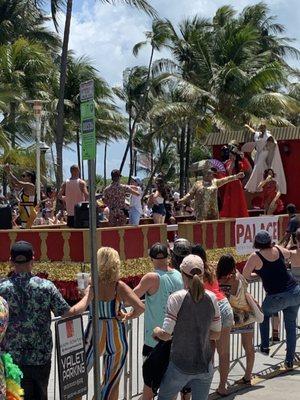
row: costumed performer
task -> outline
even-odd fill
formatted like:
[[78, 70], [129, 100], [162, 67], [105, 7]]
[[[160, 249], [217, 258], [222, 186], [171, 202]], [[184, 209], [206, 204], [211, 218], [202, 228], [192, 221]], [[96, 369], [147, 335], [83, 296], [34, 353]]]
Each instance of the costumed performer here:
[[263, 190], [262, 195], [263, 207], [267, 215], [272, 215], [275, 213], [279, 213], [284, 210], [284, 206], [282, 200], [280, 199], [281, 193], [278, 187], [278, 185], [274, 171], [271, 169], [269, 169], [264, 172], [264, 180], [259, 184], [258, 188]]
[[219, 219], [218, 200], [218, 188], [226, 184], [235, 180], [241, 179], [245, 176], [243, 172], [220, 179], [215, 179], [214, 176], [215, 171], [207, 165], [203, 170], [203, 180], [200, 180], [195, 183], [189, 193], [181, 199], [180, 198], [179, 203], [184, 203], [187, 201], [194, 199], [194, 204], [195, 216], [198, 221], [205, 220], [214, 220]]
[[[225, 218], [240, 218], [249, 216], [248, 211], [247, 204], [243, 187], [241, 182], [238, 178], [225, 185], [225, 189], [223, 205], [220, 213], [220, 217]], [[244, 177], [244, 171], [245, 165], [242, 161], [241, 153], [239, 152], [237, 148], [232, 146], [229, 151], [229, 159], [225, 163], [226, 170], [229, 176], [238, 176], [235, 174], [243, 173]]]
[[250, 131], [254, 133], [254, 142], [247, 143], [242, 147], [242, 151], [256, 150], [256, 154], [254, 160], [254, 167], [249, 180], [245, 186], [246, 191], [253, 193], [263, 190], [258, 186], [263, 179], [265, 169], [272, 169], [276, 175], [279, 190], [282, 194], [286, 194], [287, 192], [285, 175], [278, 144], [275, 139], [267, 129], [266, 124], [260, 124], [258, 132], [248, 125], [245, 125]]
[[27, 171], [23, 172], [22, 176], [22, 180], [18, 180], [12, 173], [10, 165], [6, 164], [4, 168], [5, 171], [8, 175], [11, 185], [16, 189], [21, 191], [19, 195], [20, 199], [19, 208], [19, 213], [21, 221], [22, 228], [31, 228], [36, 217], [37, 213], [35, 209], [36, 205], [36, 194], [35, 183], [36, 177], [34, 171]]
[[[22, 373], [18, 367], [14, 364], [12, 358], [10, 354], [1, 352], [0, 357], [0, 400], [22, 400], [23, 391], [20, 386], [21, 376], [22, 378]], [[7, 302], [0, 296], [0, 346], [5, 334], [7, 328], [9, 317], [9, 311]]]

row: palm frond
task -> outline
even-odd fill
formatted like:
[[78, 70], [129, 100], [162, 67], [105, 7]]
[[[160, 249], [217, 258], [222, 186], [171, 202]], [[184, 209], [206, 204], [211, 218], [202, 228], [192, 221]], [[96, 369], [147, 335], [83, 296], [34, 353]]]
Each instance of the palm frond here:
[[147, 45], [147, 42], [145, 41], [141, 41], [143, 42], [140, 42], [134, 45], [133, 49], [132, 51], [134, 56], [137, 56], [138, 55], [140, 50]]
[[145, 0], [100, 0], [101, 2], [111, 4], [123, 3], [139, 9], [147, 14], [152, 17], [158, 17], [157, 11], [156, 11], [154, 7], [153, 7]]
[[256, 112], [266, 112], [264, 113], [272, 112], [272, 110], [277, 111], [278, 113], [282, 110], [286, 112], [291, 112], [295, 113], [300, 112], [300, 102], [293, 98], [285, 94], [276, 92], [265, 92], [267, 93], [262, 93], [252, 96], [249, 100], [247, 107], [250, 110], [256, 110]]

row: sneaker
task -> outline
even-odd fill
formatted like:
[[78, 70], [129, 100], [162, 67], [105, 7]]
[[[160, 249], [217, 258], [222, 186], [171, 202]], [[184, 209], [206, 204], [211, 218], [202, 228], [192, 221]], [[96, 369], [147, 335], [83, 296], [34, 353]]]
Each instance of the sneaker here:
[[261, 345], [259, 348], [260, 353], [264, 354], [265, 355], [269, 355], [270, 349], [268, 348], [263, 348]]
[[285, 361], [284, 365], [286, 370], [288, 371], [293, 370], [294, 366], [292, 361]]

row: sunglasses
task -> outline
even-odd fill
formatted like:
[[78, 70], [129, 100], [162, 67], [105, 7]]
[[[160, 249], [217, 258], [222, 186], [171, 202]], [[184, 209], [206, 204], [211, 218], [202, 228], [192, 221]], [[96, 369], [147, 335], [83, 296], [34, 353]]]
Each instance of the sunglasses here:
[[22, 178], [25, 178], [29, 176], [26, 174], [22, 174]]

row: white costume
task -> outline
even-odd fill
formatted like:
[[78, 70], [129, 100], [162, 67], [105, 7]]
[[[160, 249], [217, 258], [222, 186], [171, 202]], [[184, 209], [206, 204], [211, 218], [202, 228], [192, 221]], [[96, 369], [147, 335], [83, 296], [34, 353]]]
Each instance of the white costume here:
[[[243, 145], [249, 149], [253, 144], [253, 150], [255, 147], [256, 153], [254, 160], [254, 167], [251, 175], [245, 187], [248, 192], [254, 193], [259, 191], [258, 186], [263, 179], [265, 170], [270, 168], [274, 171], [278, 185], [279, 190], [282, 194], [286, 194], [287, 190], [286, 185], [286, 180], [282, 162], [277, 141], [274, 138], [267, 130], [261, 137], [261, 132], [255, 132], [254, 137], [254, 143], [248, 143]], [[270, 137], [274, 140], [269, 141]]]

